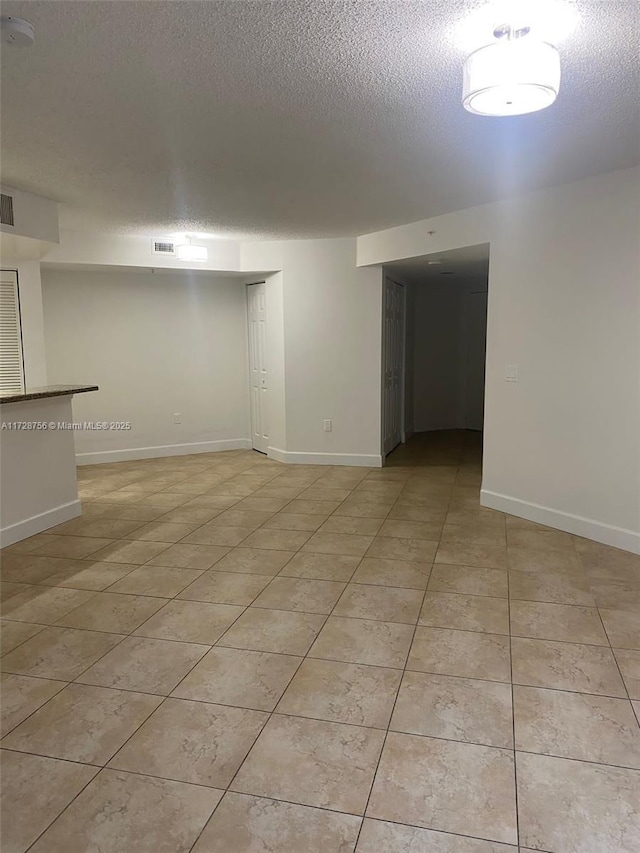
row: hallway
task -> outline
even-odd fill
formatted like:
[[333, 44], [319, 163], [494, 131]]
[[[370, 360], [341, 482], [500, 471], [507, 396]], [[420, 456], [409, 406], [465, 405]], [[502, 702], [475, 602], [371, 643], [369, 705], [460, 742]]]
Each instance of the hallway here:
[[282, 465], [248, 450], [97, 465], [78, 469], [85, 515], [2, 551], [2, 745], [4, 753], [3, 853], [188, 853], [423, 853], [635, 853], [640, 847], [640, 557], [479, 507], [481, 435], [462, 432], [418, 434], [394, 451], [384, 469]]

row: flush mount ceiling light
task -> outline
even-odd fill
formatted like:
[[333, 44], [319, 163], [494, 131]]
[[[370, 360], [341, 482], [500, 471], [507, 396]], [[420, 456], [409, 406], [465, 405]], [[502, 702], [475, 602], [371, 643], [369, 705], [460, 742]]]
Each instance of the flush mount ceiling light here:
[[556, 99], [559, 91], [561, 71], [559, 52], [554, 46], [531, 35], [530, 26], [516, 27], [505, 23], [494, 30], [495, 41], [476, 50], [468, 56], [464, 64], [463, 105], [469, 112], [486, 116], [513, 116], [534, 112], [549, 107]]
[[23, 19], [11, 16], [0, 16], [1, 39], [2, 43], [19, 47], [31, 46], [35, 41], [34, 28], [30, 22]]
[[193, 244], [191, 237], [187, 237], [185, 243], [176, 246], [176, 256], [179, 260], [197, 262], [204, 262], [208, 260], [208, 250], [205, 246]]

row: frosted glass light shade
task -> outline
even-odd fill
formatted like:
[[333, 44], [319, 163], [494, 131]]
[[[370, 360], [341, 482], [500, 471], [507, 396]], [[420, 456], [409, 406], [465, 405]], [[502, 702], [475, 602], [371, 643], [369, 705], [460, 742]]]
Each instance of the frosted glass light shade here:
[[559, 90], [561, 73], [559, 53], [555, 47], [545, 42], [530, 40], [526, 37], [519, 39], [497, 41], [479, 49], [470, 54], [464, 64], [463, 105], [469, 112], [489, 116], [501, 116], [518, 115], [538, 111], [551, 105], [555, 100]]
[[208, 250], [206, 246], [202, 246], [190, 244], [185, 244], [176, 246], [176, 255], [179, 260], [190, 261], [199, 261], [203, 262], [208, 260]]

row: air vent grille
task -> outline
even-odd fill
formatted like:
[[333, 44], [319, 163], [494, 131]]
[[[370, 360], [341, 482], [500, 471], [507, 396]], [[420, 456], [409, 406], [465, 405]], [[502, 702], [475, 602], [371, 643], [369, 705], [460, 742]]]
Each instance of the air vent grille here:
[[14, 220], [13, 197], [7, 194], [2, 193], [0, 196], [0, 224], [3, 225], [14, 226]]
[[0, 275], [0, 391], [14, 393], [24, 391], [24, 373], [17, 272], [10, 270], [1, 270]]
[[171, 255], [175, 255], [175, 245], [173, 242], [164, 240], [153, 240], [152, 246], [152, 250], [153, 254]]

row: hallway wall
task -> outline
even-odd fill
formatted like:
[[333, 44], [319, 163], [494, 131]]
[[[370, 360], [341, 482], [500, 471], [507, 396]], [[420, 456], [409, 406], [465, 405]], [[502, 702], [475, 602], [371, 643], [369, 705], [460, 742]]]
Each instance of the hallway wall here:
[[[623, 548], [640, 552], [640, 209], [640, 168], [617, 172], [358, 238], [358, 264], [375, 264], [488, 242], [490, 246], [487, 376], [482, 503]], [[510, 365], [518, 367], [518, 381], [504, 381]]]

